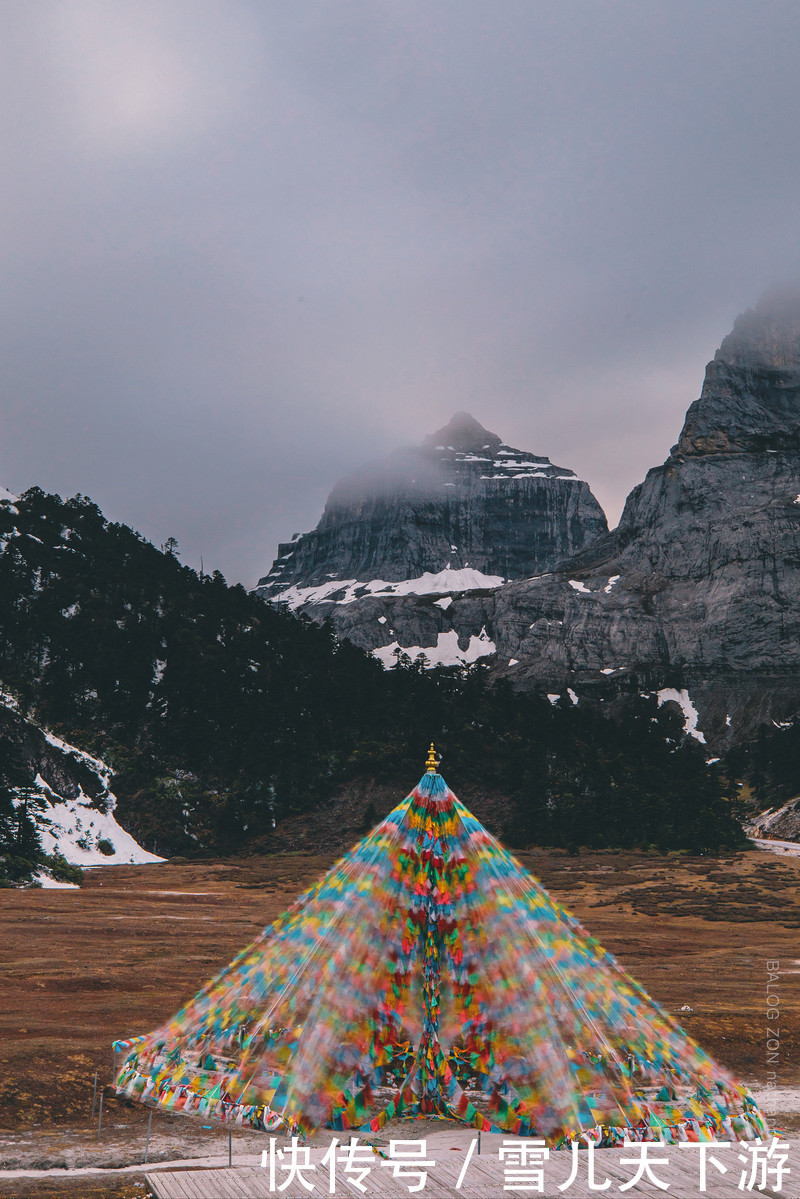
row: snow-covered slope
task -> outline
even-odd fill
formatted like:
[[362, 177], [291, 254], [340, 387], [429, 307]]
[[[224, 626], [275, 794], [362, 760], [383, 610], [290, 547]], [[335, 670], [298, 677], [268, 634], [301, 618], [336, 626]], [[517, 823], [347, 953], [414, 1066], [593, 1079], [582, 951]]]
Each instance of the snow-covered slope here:
[[35, 784], [49, 805], [43, 813], [42, 846], [47, 854], [60, 854], [70, 863], [82, 866], [106, 865], [119, 863], [134, 864], [151, 863], [165, 860], [142, 848], [117, 822], [113, 814], [116, 800], [112, 792], [107, 790], [108, 810], [101, 811], [93, 800], [80, 791], [76, 798], [66, 800], [56, 794], [38, 774]]
[[[39, 727], [19, 713], [13, 697], [0, 692], [0, 731], [17, 746], [22, 762], [30, 774], [32, 788], [44, 802], [41, 812], [37, 813], [42, 847], [47, 855], [60, 854], [70, 863], [82, 866], [153, 863], [164, 860], [145, 850], [119, 824], [114, 815], [116, 799], [111, 788], [112, 771], [105, 762]], [[48, 886], [46, 872], [42, 872], [38, 880]]]
[[286, 605], [294, 610], [306, 604], [326, 602], [344, 605], [366, 597], [387, 597], [405, 595], [419, 595], [444, 594], [475, 590], [490, 590], [501, 586], [505, 580], [502, 576], [488, 575], [471, 568], [452, 569], [448, 567], [436, 573], [426, 572], [416, 578], [390, 582], [378, 579], [360, 583], [357, 579], [335, 580], [316, 586], [293, 586], [275, 595], [272, 602]]
[[436, 646], [401, 646], [396, 640], [388, 645], [373, 650], [373, 654], [388, 669], [395, 665], [399, 653], [413, 660], [420, 655], [425, 655], [427, 668], [468, 665], [494, 654], [497, 646], [489, 638], [484, 625], [478, 635], [470, 635], [468, 647], [463, 651], [459, 645], [459, 634], [454, 630], [438, 633]]

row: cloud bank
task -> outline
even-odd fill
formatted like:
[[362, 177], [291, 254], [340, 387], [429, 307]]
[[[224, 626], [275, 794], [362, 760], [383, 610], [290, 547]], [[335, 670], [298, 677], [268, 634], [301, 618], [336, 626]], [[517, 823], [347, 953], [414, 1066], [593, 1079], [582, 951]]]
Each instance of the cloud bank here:
[[793, 2], [680, 2], [414, 0], [263, 5], [243, 0], [115, 0], [7, 0], [0, 8], [0, 148], [6, 168], [0, 210], [4, 273], [0, 315], [0, 483], [16, 492], [34, 483], [66, 495], [81, 491], [158, 543], [174, 534], [186, 561], [251, 585], [269, 564], [277, 541], [314, 524], [329, 489], [342, 474], [469, 411], [506, 440], [571, 468], [590, 483], [614, 522], [626, 493], [676, 442], [686, 407], [699, 393], [704, 366], [739, 312], [775, 283], [800, 276], [798, 237], [800, 75], [796, 68], [800, 10]]

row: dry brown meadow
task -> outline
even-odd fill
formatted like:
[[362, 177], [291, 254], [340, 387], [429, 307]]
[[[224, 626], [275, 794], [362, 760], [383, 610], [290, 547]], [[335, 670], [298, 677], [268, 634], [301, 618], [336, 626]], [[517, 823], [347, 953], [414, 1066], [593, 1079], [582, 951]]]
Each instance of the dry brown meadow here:
[[[9, 1129], [86, 1121], [95, 1069], [106, 1084], [111, 1078], [111, 1041], [155, 1028], [331, 864], [333, 857], [291, 854], [240, 860], [101, 868], [90, 872], [81, 891], [0, 891], [3, 931], [0, 946], [0, 1126]], [[537, 851], [520, 855], [525, 864], [671, 1012], [680, 1012], [681, 1023], [711, 1052], [750, 1081], [766, 1082], [767, 1062], [766, 961], [780, 960], [782, 1028], [779, 1076], [785, 1086], [800, 1083], [798, 963], [800, 955], [800, 861], [755, 850], [722, 858], [693, 858], [670, 855]]]
[[[121, 1165], [141, 1161], [147, 1117], [145, 1109], [105, 1093], [105, 1118], [101, 1137], [89, 1118], [94, 1070], [106, 1085], [111, 1079], [111, 1041], [152, 1029], [173, 1012], [335, 860], [297, 852], [278, 856], [134, 867], [104, 867], [90, 872], [81, 891], [0, 891], [0, 1129], [0, 1158], [9, 1165]], [[707, 1049], [753, 1084], [767, 1082], [767, 1040], [777, 1026], [766, 1019], [767, 961], [781, 961], [779, 1083], [785, 1087], [800, 1084], [800, 991], [800, 857], [786, 858], [758, 850], [715, 859], [649, 854], [539, 851], [519, 855], [525, 864]], [[143, 1194], [143, 1173], [109, 1179], [98, 1175], [8, 1180], [1, 1187], [4, 1198], [132, 1199]], [[153, 1122], [153, 1156], [161, 1161], [225, 1151], [218, 1132], [203, 1131], [197, 1122], [163, 1113]], [[253, 1133], [238, 1135], [236, 1152], [252, 1152]], [[781, 1126], [796, 1129], [797, 1115]]]

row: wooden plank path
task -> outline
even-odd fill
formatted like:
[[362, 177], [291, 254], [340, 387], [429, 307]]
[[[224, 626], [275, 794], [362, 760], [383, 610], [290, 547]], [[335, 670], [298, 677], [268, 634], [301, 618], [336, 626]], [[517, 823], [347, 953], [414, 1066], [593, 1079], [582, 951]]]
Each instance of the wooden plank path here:
[[[653, 1174], [669, 1188], [664, 1190], [645, 1177], [632, 1187], [620, 1190], [636, 1174], [636, 1165], [622, 1165], [620, 1159], [639, 1159], [638, 1146], [594, 1151], [594, 1185], [610, 1184], [602, 1190], [587, 1189], [587, 1154], [581, 1150], [578, 1177], [566, 1190], [558, 1190], [572, 1174], [572, 1153], [561, 1151], [551, 1153], [544, 1165], [543, 1189], [508, 1189], [502, 1163], [495, 1153], [471, 1156], [461, 1187], [457, 1188], [465, 1156], [441, 1157], [429, 1170], [424, 1189], [410, 1193], [406, 1181], [394, 1178], [391, 1166], [383, 1166], [376, 1155], [370, 1175], [364, 1181], [366, 1194], [346, 1183], [344, 1173], [338, 1171], [335, 1195], [356, 1199], [438, 1199], [512, 1199], [517, 1196], [545, 1199], [587, 1199], [594, 1196], [627, 1195], [649, 1199], [656, 1195], [673, 1199], [742, 1199], [747, 1196], [778, 1196], [782, 1199], [800, 1199], [800, 1141], [782, 1141], [780, 1151], [788, 1152], [790, 1173], [784, 1175], [780, 1192], [758, 1189], [759, 1175], [752, 1190], [738, 1186], [744, 1170], [749, 1180], [750, 1168], [740, 1161], [737, 1153], [745, 1151], [739, 1144], [727, 1149], [709, 1148], [705, 1192], [699, 1190], [699, 1149], [648, 1144], [648, 1159], [667, 1158], [667, 1165], [652, 1165]], [[253, 1166], [233, 1168], [167, 1170], [146, 1174], [147, 1184], [156, 1199], [304, 1199], [328, 1196], [328, 1171], [324, 1168], [308, 1176], [315, 1189], [310, 1193], [295, 1180], [284, 1190], [278, 1189], [284, 1177], [279, 1173], [274, 1191], [269, 1190], [269, 1171]], [[711, 1162], [712, 1155], [726, 1167], [727, 1173], [721, 1174]], [[431, 1148], [427, 1156], [436, 1161], [436, 1155]]]

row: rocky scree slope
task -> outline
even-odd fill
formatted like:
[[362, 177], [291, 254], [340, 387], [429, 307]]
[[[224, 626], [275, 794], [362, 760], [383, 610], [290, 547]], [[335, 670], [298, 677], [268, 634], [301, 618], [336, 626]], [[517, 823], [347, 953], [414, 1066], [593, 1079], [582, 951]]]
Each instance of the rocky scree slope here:
[[[466, 413], [460, 413], [419, 446], [398, 450], [385, 462], [354, 474], [334, 487], [317, 528], [281, 546], [269, 574], [259, 581], [256, 594], [322, 620], [331, 619], [338, 635], [389, 657], [400, 636], [402, 647], [434, 645], [433, 662], [460, 654], [475, 657], [492, 652], [480, 618], [481, 604], [456, 631], [446, 613], [452, 595], [489, 593], [506, 581], [546, 572], [608, 530], [605, 516], [586, 483], [565, 468], [552, 465], [547, 458], [510, 447]], [[356, 603], [352, 616], [346, 609]]]

